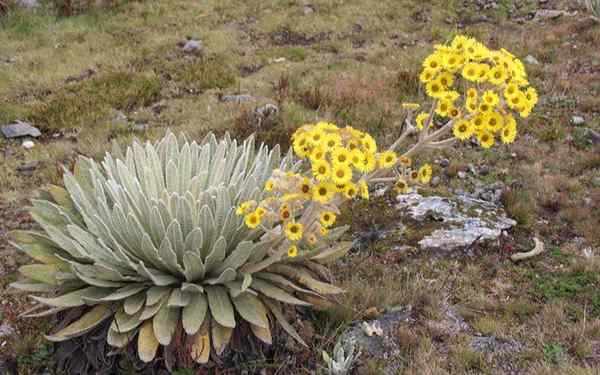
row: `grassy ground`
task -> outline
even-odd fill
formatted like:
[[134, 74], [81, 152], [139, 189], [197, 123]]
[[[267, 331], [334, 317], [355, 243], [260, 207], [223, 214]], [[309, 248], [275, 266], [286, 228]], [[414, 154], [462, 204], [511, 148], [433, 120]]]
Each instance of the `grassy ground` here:
[[[339, 283], [349, 290], [336, 309], [316, 315], [317, 334], [306, 333], [315, 350], [296, 354], [283, 365], [270, 366], [301, 374], [304, 361], [319, 361], [320, 349], [332, 349], [334, 335], [351, 322], [398, 305], [413, 307], [415, 323], [397, 329], [403, 347], [397, 358], [405, 374], [508, 373], [506, 361], [516, 373], [551, 374], [593, 374], [600, 365], [600, 265], [597, 252], [600, 248], [600, 154], [586, 138], [586, 128], [600, 130], [600, 26], [589, 20], [584, 12], [545, 21], [543, 25], [527, 16], [539, 9], [538, 2], [499, 0], [492, 9], [479, 9], [474, 1], [416, 0], [277, 0], [255, 1], [211, 0], [200, 2], [170, 0], [124, 2], [111, 9], [92, 9], [70, 18], [57, 18], [52, 8], [32, 12], [11, 11], [0, 22], [0, 125], [21, 118], [41, 128], [43, 135], [32, 150], [25, 150], [16, 142], [0, 139], [0, 234], [1, 318], [17, 327], [20, 343], [0, 348], [3, 357], [17, 357], [22, 373], [33, 373], [47, 364], [49, 352], [40, 335], [45, 323], [16, 320], [16, 315], [28, 306], [24, 298], [6, 294], [5, 286], [16, 277], [14, 268], [27, 261], [7, 244], [5, 231], [32, 224], [22, 208], [40, 185], [60, 182], [61, 164], [69, 165], [78, 153], [99, 158], [112, 140], [127, 144], [133, 137], [155, 139], [169, 128], [196, 138], [211, 130], [221, 133], [228, 130], [239, 136], [250, 133], [247, 114], [258, 104], [272, 102], [280, 107], [280, 118], [273, 129], [258, 133], [268, 143], [285, 143], [290, 131], [302, 123], [325, 119], [371, 131], [381, 144], [389, 144], [402, 121], [400, 101], [424, 99], [417, 77], [421, 59], [430, 52], [433, 44], [444, 42], [457, 33], [473, 35], [492, 47], [505, 47], [521, 58], [532, 54], [541, 64], [526, 66], [543, 99], [532, 117], [521, 124], [517, 144], [484, 152], [462, 147], [439, 154], [452, 160], [449, 169], [436, 168], [446, 186], [462, 186], [455, 172], [469, 163], [491, 166], [485, 182], [502, 181], [511, 187], [503, 198], [508, 213], [520, 223], [502, 246], [478, 250], [477, 256], [431, 262], [430, 254], [419, 253], [401, 258], [390, 256], [387, 244], [375, 243], [355, 254], [337, 270]], [[440, 328], [445, 304], [450, 304], [476, 332], [519, 341], [525, 348], [509, 357], [488, 357], [468, 347], [465, 334], [452, 335]], [[523, 249], [534, 234], [546, 242], [547, 253], [517, 265], [507, 260], [506, 251]], [[179, 44], [188, 37], [200, 38], [206, 47], [202, 57], [185, 56]], [[249, 93], [257, 101], [240, 104], [220, 102], [219, 94]], [[384, 363], [364, 358], [360, 374], [378, 374]], [[571, 1], [545, 1], [543, 8], [569, 10]], [[40, 161], [30, 177], [16, 169], [29, 161]], [[569, 122], [574, 115], [584, 116], [585, 125], [575, 126]], [[365, 223], [366, 218], [349, 217], [350, 222]], [[385, 223], [385, 215], [371, 218], [376, 223]], [[135, 124], [148, 124], [144, 131], [136, 130]], [[373, 201], [370, 212], [382, 212]], [[121, 112], [127, 119], [115, 120]]]

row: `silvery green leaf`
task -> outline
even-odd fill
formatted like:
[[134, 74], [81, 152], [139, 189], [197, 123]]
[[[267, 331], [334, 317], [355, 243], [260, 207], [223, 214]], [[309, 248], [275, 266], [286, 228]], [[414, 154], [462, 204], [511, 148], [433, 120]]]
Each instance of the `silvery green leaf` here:
[[232, 304], [228, 294], [223, 287], [217, 286], [207, 286], [206, 290], [208, 298], [208, 302], [212, 316], [217, 322], [223, 326], [231, 328], [235, 328], [236, 322], [235, 324], [234, 312]]
[[128, 297], [124, 301], [123, 305], [125, 313], [132, 315], [141, 310], [144, 305], [146, 301], [146, 296], [147, 292], [141, 292]]
[[175, 307], [169, 307], [165, 302], [153, 318], [153, 328], [154, 334], [159, 343], [164, 346], [169, 345], [176, 328], [179, 317], [179, 313], [180, 309]]
[[150, 288], [149, 288], [146, 293], [147, 297], [146, 298], [146, 305], [152, 305], [156, 304], [162, 299], [168, 295], [172, 289], [172, 288], [167, 287], [163, 286], [154, 286]]
[[191, 298], [191, 293], [183, 291], [178, 288], [174, 288], [176, 289], [173, 289], [169, 297], [167, 304], [170, 307], [185, 307], [190, 302]]
[[193, 281], [198, 280], [203, 278], [205, 274], [205, 267], [203, 264], [202, 260], [198, 254], [189, 251], [184, 254], [183, 258], [184, 270], [185, 276], [187, 281]]
[[236, 279], [237, 274], [234, 269], [230, 268], [226, 268], [218, 277], [214, 278], [211, 278], [204, 280], [204, 283], [210, 285], [214, 285], [223, 284], [228, 282], [233, 281]]
[[206, 272], [209, 272], [217, 267], [220, 263], [224, 261], [226, 254], [227, 242], [224, 237], [219, 237], [217, 241], [214, 244], [211, 251], [208, 255], [205, 260], [205, 266]]
[[263, 304], [259, 298], [249, 293], [242, 293], [242, 294], [232, 299], [234, 305], [239, 314], [248, 322], [263, 328], [269, 328], [269, 322], [267, 316], [267, 312]]
[[271, 284], [263, 280], [258, 279], [254, 278], [252, 281], [251, 288], [268, 297], [276, 300], [290, 304], [296, 305], [309, 306], [310, 304], [304, 301], [298, 299], [292, 295], [286, 292], [282, 289]]
[[189, 303], [183, 308], [182, 319], [182, 323], [185, 331], [188, 335], [192, 335], [196, 333], [201, 326], [205, 319], [208, 306], [207, 300], [205, 295], [196, 293], [192, 295]]
[[113, 321], [110, 326], [110, 330], [113, 330], [120, 333], [124, 333], [129, 332], [136, 328], [144, 321], [140, 319], [143, 311], [140, 309], [135, 313], [131, 315], [127, 314], [123, 309], [124, 308], [119, 308], [115, 313]]

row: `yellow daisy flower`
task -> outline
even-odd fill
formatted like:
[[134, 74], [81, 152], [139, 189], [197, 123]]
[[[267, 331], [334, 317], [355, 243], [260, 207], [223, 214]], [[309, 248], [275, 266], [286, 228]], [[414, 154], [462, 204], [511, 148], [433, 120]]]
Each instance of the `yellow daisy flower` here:
[[327, 179], [330, 178], [331, 174], [331, 168], [330, 164], [326, 161], [325, 160], [321, 160], [312, 164], [312, 172], [314, 176], [317, 180], [322, 181]]
[[517, 131], [516, 127], [514, 126], [507, 125], [502, 129], [500, 138], [503, 143], [506, 144], [512, 143], [516, 139]]
[[333, 167], [332, 174], [331, 174], [333, 182], [336, 184], [342, 184], [346, 183], [352, 179], [352, 170], [347, 164], [335, 163]]
[[400, 178], [395, 182], [394, 186], [394, 190], [399, 194], [405, 194], [409, 192], [409, 186], [407, 182], [402, 178]]
[[412, 163], [412, 159], [409, 157], [405, 156], [401, 156], [399, 159], [399, 162], [402, 167], [406, 168], [410, 167]]
[[380, 154], [378, 159], [379, 167], [380, 168], [384, 169], [393, 167], [396, 163], [397, 160], [397, 156], [395, 152], [391, 151], [387, 151]]
[[470, 122], [466, 120], [462, 120], [457, 122], [453, 125], [453, 133], [456, 138], [461, 140], [465, 140], [469, 138], [473, 135], [473, 128]]
[[419, 179], [419, 181], [423, 184], [427, 184], [431, 180], [432, 174], [432, 168], [429, 164], [425, 164], [420, 168], [418, 173]]
[[478, 81], [479, 77], [479, 64], [473, 63], [467, 63], [464, 67], [462, 71], [462, 76], [466, 79], [470, 81], [474, 82]]
[[429, 114], [423, 112], [418, 115], [415, 120], [415, 123], [418, 130], [422, 130], [424, 127], [425, 123], [428, 119], [429, 118]]
[[301, 239], [303, 234], [303, 224], [294, 222], [290, 222], [286, 225], [285, 229], [285, 233], [287, 238], [292, 241], [297, 241]]
[[321, 182], [313, 187], [313, 200], [323, 204], [329, 202], [333, 197], [335, 193], [335, 187], [332, 183]]
[[350, 163], [351, 159], [351, 152], [346, 148], [342, 147], [338, 147], [333, 150], [331, 155], [332, 161], [335, 164], [341, 164], [346, 165]]
[[482, 97], [482, 101], [486, 103], [492, 107], [495, 107], [499, 102], [499, 98], [497, 94], [491, 90], [486, 90], [488, 91], [485, 91]]
[[270, 192], [271, 191], [274, 189], [275, 185], [274, 181], [271, 179], [270, 179], [266, 181], [265, 186], [265, 190]]
[[245, 216], [245, 223], [247, 227], [253, 229], [257, 227], [260, 223], [261, 219], [259, 215], [255, 212], [253, 212]]
[[496, 85], [500, 86], [500, 85], [504, 84], [507, 78], [507, 73], [505, 69], [500, 66], [496, 66], [491, 69], [490, 70], [487, 76], [489, 81], [493, 84]]
[[376, 160], [374, 155], [369, 153], [370, 154], [364, 154], [364, 156], [360, 164], [356, 166], [356, 167], [359, 171], [363, 173], [367, 173], [372, 171], [375, 169], [376, 165]]
[[365, 180], [360, 180], [358, 184], [359, 190], [359, 191], [361, 198], [368, 200], [369, 198], [369, 190], [368, 185]]
[[349, 199], [352, 199], [356, 197], [358, 193], [357, 189], [355, 185], [351, 183], [348, 183], [346, 186], [344, 193], [344, 196]]
[[320, 223], [325, 227], [330, 227], [335, 223], [336, 219], [336, 215], [334, 212], [330, 211], [325, 211], [320, 214]]
[[492, 134], [487, 131], [483, 130], [485, 131], [482, 131], [477, 134], [477, 138], [483, 148], [487, 149], [493, 146], [495, 142], [494, 137]]
[[296, 245], [291, 245], [287, 252], [289, 258], [295, 258], [298, 254], [298, 249]]
[[426, 84], [426, 91], [428, 96], [435, 98], [440, 98], [444, 95], [445, 89], [444, 91], [444, 87], [437, 79], [432, 81], [431, 81]]

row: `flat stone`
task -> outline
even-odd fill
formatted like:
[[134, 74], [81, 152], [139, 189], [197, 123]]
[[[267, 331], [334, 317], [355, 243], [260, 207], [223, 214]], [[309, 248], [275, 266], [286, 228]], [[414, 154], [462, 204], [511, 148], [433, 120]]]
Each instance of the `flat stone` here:
[[224, 95], [219, 98], [223, 102], [230, 102], [239, 103], [253, 101], [254, 99], [252, 96], [243, 94], [244, 95]]
[[15, 138], [28, 136], [36, 138], [42, 134], [39, 129], [25, 122], [17, 120], [15, 123], [3, 126], [1, 128], [3, 135], [7, 138]]
[[504, 339], [498, 338], [494, 336], [481, 336], [479, 337], [474, 337], [469, 344], [472, 349], [478, 352], [508, 353], [520, 351], [523, 347], [523, 344], [511, 339]]
[[600, 144], [600, 133], [592, 129], [588, 128], [587, 127], [584, 131], [584, 135], [591, 143], [596, 144]]
[[279, 115], [279, 108], [273, 104], [269, 103], [262, 106], [255, 108], [251, 115], [251, 124], [255, 130], [265, 130], [271, 128], [277, 120]]
[[188, 40], [184, 45], [182, 49], [184, 53], [193, 54], [198, 54], [202, 52], [204, 48], [202, 41], [191, 39], [193, 40]]
[[540, 65], [540, 63], [536, 58], [531, 55], [527, 55], [524, 59], [524, 62], [531, 65]]
[[581, 125], [583, 125], [585, 122], [585, 118], [581, 116], [572, 116], [571, 121], [572, 124], [576, 126]]
[[31, 176], [33, 173], [38, 167], [40, 163], [39, 161], [33, 161], [19, 165], [16, 169], [19, 173], [20, 172], [25, 175]]
[[507, 217], [503, 209], [497, 204], [468, 196], [463, 193], [450, 198], [437, 196], [424, 197], [417, 193], [398, 195], [396, 208], [405, 212], [407, 217], [418, 222], [426, 222], [434, 226], [433, 231], [418, 242], [419, 246], [423, 249], [450, 251], [467, 248], [477, 241], [482, 242], [497, 239], [503, 231], [517, 225], [515, 221]]
[[15, 333], [15, 329], [13, 327], [6, 323], [2, 323], [2, 325], [0, 325], [0, 339], [3, 339], [12, 335]]
[[22, 143], [22, 147], [26, 149], [32, 149], [35, 145], [36, 144], [32, 141], [28, 140], [29, 141], [25, 141]]
[[[370, 326], [374, 326], [381, 330], [382, 335], [368, 335], [363, 328], [363, 322], [358, 322], [354, 324], [344, 332], [342, 334], [340, 340], [344, 343], [352, 342], [361, 352], [371, 358], [375, 358], [381, 360], [388, 360], [398, 356], [401, 352], [400, 346], [396, 339], [395, 331], [399, 324], [412, 323], [409, 311], [404, 309], [396, 311], [392, 311], [384, 314], [375, 319], [365, 322]], [[390, 365], [384, 369], [383, 374], [388, 375], [397, 374], [400, 363]]]

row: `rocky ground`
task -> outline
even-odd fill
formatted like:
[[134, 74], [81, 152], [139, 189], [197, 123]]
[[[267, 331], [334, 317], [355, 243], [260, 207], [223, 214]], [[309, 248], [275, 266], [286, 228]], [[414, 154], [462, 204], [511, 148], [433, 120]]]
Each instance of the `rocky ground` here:
[[[284, 342], [251, 358], [234, 352], [218, 366], [227, 374], [236, 366], [252, 373], [305, 374], [325, 371], [320, 351], [331, 352], [336, 341], [355, 342], [362, 354], [354, 371], [359, 374], [488, 374], [596, 374], [600, 365], [600, 235], [600, 50], [600, 26], [577, 1], [543, 0], [462, 0], [444, 1], [380, 0], [160, 1], [119, 2], [86, 10], [75, 3], [72, 17], [57, 16], [61, 11], [48, 2], [28, 0], [7, 8], [8, 13], [0, 17], [0, 293], [0, 373], [39, 374], [52, 371], [57, 355], [40, 334], [49, 327], [49, 321], [17, 319], [30, 304], [26, 297], [12, 294], [5, 287], [17, 277], [16, 269], [29, 261], [8, 243], [8, 231], [33, 226], [25, 207], [40, 185], [60, 182], [62, 167], [70, 168], [77, 154], [100, 157], [113, 141], [126, 144], [134, 138], [156, 139], [169, 128], [199, 138], [209, 131], [230, 132], [240, 138], [256, 131], [260, 140], [288, 147], [290, 134], [299, 124], [324, 119], [370, 131], [381, 145], [388, 145], [399, 132], [404, 115], [398, 103], [425, 99], [417, 80], [420, 63], [435, 43], [443, 43], [457, 33], [471, 34], [493, 48], [505, 47], [524, 60], [532, 82], [541, 94], [541, 102], [532, 117], [520, 123], [517, 143], [484, 151], [469, 143], [419, 157], [434, 164], [432, 187], [399, 197], [383, 187], [376, 187], [373, 200], [344, 207], [343, 221], [351, 226], [352, 254], [334, 266], [337, 282], [348, 291], [328, 311], [300, 311], [295, 321], [310, 350]], [[544, 243], [544, 253], [522, 261], [511, 261], [513, 254], [534, 249], [534, 237]], [[181, 369], [178, 374], [196, 373]]]

